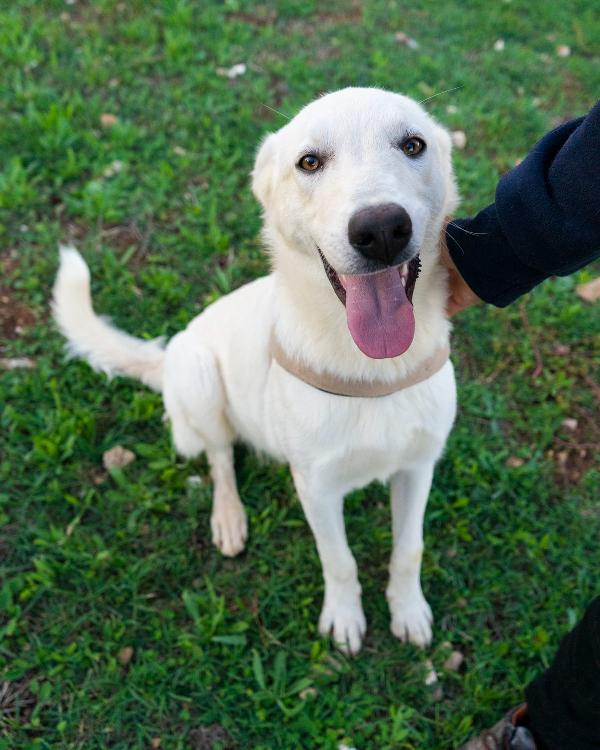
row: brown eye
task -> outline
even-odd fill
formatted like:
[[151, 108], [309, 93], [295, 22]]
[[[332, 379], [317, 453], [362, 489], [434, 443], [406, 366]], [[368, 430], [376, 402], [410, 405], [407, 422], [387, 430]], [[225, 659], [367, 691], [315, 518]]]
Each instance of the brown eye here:
[[313, 172], [317, 170], [322, 166], [322, 162], [320, 158], [313, 154], [306, 154], [299, 161], [298, 165], [303, 171]]
[[413, 157], [425, 150], [426, 146], [425, 142], [420, 138], [412, 136], [414, 137], [407, 138], [401, 145], [401, 149], [406, 156]]

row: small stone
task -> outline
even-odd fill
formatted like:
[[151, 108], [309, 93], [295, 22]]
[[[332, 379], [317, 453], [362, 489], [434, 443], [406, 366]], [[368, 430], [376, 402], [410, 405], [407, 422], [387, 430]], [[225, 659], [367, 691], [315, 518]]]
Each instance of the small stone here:
[[574, 418], [567, 418], [562, 421], [562, 426], [566, 429], [572, 431], [576, 431], [578, 427], [578, 420]]
[[504, 39], [499, 38], [501, 39], [496, 40], [496, 41], [493, 46], [494, 50], [499, 52], [504, 50], [505, 48], [505, 43]]
[[132, 646], [128, 646], [123, 648], [118, 652], [117, 659], [121, 666], [127, 666], [130, 662], [134, 654], [134, 650]]
[[226, 72], [226, 76], [231, 80], [233, 80], [240, 76], [245, 74], [247, 70], [247, 66], [243, 63], [239, 63], [230, 67]]
[[119, 445], [118, 445], [103, 453], [103, 465], [108, 471], [112, 468], [122, 468], [134, 461], [136, 457], [133, 452]]
[[559, 57], [564, 58], [569, 57], [571, 54], [571, 48], [567, 45], [562, 44], [564, 45], [559, 45], [556, 49], [556, 53]]
[[457, 672], [461, 667], [464, 661], [465, 657], [460, 651], [454, 650], [448, 657], [444, 663], [444, 669], [448, 671]]
[[451, 114], [449, 115], [455, 114], [458, 112], [458, 108], [455, 104], [451, 104], [446, 107], [446, 110], [447, 114]]
[[116, 115], [109, 113], [102, 113], [100, 116], [100, 123], [102, 127], [109, 128], [115, 125], [119, 121]]
[[451, 136], [453, 145], [458, 149], [462, 150], [466, 147], [467, 139], [465, 132], [461, 130], [457, 130], [452, 132]]
[[124, 164], [121, 160], [116, 160], [110, 164], [103, 172], [103, 177], [109, 178], [121, 172], [123, 168]]

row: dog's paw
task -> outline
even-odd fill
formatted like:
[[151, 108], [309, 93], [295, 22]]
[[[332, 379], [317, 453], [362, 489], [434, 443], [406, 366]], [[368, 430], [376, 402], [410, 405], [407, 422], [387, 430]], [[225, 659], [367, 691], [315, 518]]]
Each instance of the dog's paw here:
[[353, 655], [359, 653], [362, 643], [362, 639], [366, 631], [366, 620], [360, 602], [356, 603], [341, 602], [325, 602], [319, 621], [319, 632], [324, 636], [331, 635], [336, 645], [342, 652]]
[[433, 616], [429, 605], [423, 595], [419, 595], [400, 603], [390, 603], [391, 619], [391, 632], [403, 642], [409, 642], [422, 648], [428, 646], [432, 639], [432, 628]]
[[230, 557], [236, 556], [243, 551], [248, 534], [246, 514], [242, 504], [238, 502], [229, 504], [225, 508], [214, 511], [211, 517], [212, 540], [214, 545], [220, 550], [223, 555]]

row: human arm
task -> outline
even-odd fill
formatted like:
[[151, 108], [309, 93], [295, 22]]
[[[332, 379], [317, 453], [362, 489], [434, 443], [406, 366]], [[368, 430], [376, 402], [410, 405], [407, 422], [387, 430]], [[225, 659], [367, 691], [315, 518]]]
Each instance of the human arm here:
[[553, 130], [538, 142], [522, 163], [502, 177], [496, 191], [496, 201], [472, 218], [452, 221], [446, 227], [445, 242], [447, 249], [442, 245], [442, 264], [449, 268], [451, 289], [448, 310], [450, 315], [480, 299], [501, 307], [506, 306], [551, 275], [567, 275], [600, 257], [600, 101], [586, 117], [571, 121]]

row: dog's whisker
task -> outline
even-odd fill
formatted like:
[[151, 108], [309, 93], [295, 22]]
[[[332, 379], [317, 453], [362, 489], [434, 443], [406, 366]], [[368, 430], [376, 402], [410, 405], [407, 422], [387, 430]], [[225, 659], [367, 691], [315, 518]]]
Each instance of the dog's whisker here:
[[291, 116], [289, 116], [276, 109], [265, 103], [261, 102], [260, 104], [266, 108], [288, 120], [292, 120]]
[[449, 92], [455, 91], [464, 87], [464, 85], [458, 85], [460, 86], [453, 87], [434, 94], [420, 101], [419, 100], [419, 104], [422, 104], [431, 100], [432, 99]]
[[465, 229], [453, 221], [449, 221], [448, 224], [465, 233], [474, 236], [486, 236], [490, 233], [477, 232], [473, 232]]

